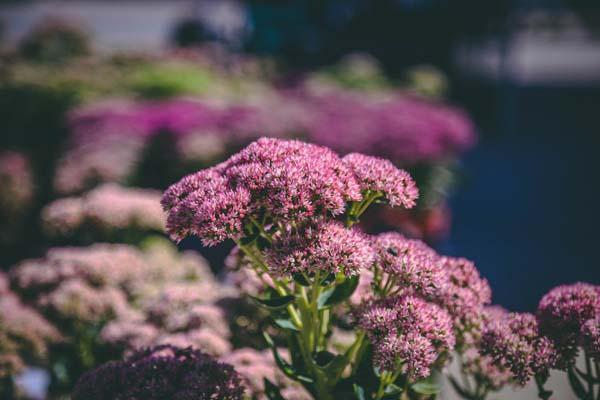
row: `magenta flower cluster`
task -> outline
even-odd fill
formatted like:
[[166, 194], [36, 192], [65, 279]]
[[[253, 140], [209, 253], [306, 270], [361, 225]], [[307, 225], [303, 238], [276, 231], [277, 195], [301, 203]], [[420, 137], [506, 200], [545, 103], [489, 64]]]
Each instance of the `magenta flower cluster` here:
[[429, 376], [431, 367], [441, 355], [454, 349], [455, 339], [452, 329], [452, 320], [449, 314], [439, 306], [412, 295], [406, 295], [373, 302], [365, 306], [357, 315], [357, 320], [360, 327], [365, 330], [374, 346], [374, 363], [383, 370], [393, 371], [404, 367], [411, 379], [418, 379]]
[[[472, 146], [475, 141], [474, 127], [465, 114], [460, 110], [440, 104], [433, 103], [414, 97], [395, 95], [379, 98], [370, 98], [364, 94], [356, 95], [341, 92], [313, 97], [311, 101], [315, 110], [313, 124], [309, 130], [309, 137], [311, 141], [330, 147], [342, 153], [358, 152], [383, 157], [401, 165], [410, 165], [421, 162], [430, 162], [461, 153]], [[342, 138], [338, 132], [343, 132]]]

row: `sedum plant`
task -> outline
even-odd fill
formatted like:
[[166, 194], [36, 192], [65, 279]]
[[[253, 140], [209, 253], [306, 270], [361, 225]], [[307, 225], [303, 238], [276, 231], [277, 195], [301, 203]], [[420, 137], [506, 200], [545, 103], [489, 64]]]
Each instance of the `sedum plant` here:
[[[422, 399], [434, 397], [438, 389], [432, 378], [446, 364], [457, 343], [473, 329], [474, 321], [490, 298], [489, 287], [467, 260], [441, 257], [422, 242], [408, 239], [397, 233], [368, 236], [354, 227], [366, 210], [375, 203], [385, 203], [393, 207], [412, 208], [416, 202], [419, 191], [410, 175], [386, 160], [354, 153], [342, 158], [327, 148], [295, 141], [261, 138], [217, 166], [186, 176], [164, 192], [162, 204], [167, 214], [167, 231], [176, 242], [195, 234], [209, 247], [230, 239], [236, 243], [243, 267], [249, 269], [263, 285], [255, 293], [254, 300], [269, 311], [273, 323], [285, 337], [279, 344], [268, 333], [264, 335], [279, 369], [288, 377], [300, 383], [316, 399], [352, 398], [365, 399]], [[340, 320], [349, 320], [354, 340], [346, 346], [331, 346], [332, 334]], [[265, 381], [265, 393], [271, 400], [284, 398], [274, 384]], [[289, 352], [290, 358], [283, 357], [278, 349], [282, 344]]]

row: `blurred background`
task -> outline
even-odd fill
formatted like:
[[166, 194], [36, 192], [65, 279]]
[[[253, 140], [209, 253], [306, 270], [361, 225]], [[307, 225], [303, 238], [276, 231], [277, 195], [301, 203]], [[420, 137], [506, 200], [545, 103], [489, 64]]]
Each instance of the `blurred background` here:
[[[6, 270], [25, 259], [44, 257], [53, 246], [87, 246], [97, 242], [123, 243], [143, 249], [148, 238], [163, 235], [162, 213], [153, 206], [165, 188], [185, 174], [220, 161], [262, 135], [308, 140], [329, 146], [341, 153], [357, 151], [385, 157], [414, 173], [422, 193], [418, 210], [403, 213], [382, 208], [372, 212], [363, 227], [370, 232], [393, 229], [424, 239], [442, 253], [471, 258], [492, 286], [495, 302], [512, 310], [533, 311], [542, 295], [557, 284], [581, 281], [600, 283], [596, 246], [600, 238], [600, 182], [597, 174], [600, 169], [600, 4], [594, 0], [501, 0], [488, 3], [474, 0], [242, 0], [0, 1], [0, 267]], [[202, 249], [197, 241], [187, 240], [179, 248], [199, 249], [217, 275], [230, 248]]]

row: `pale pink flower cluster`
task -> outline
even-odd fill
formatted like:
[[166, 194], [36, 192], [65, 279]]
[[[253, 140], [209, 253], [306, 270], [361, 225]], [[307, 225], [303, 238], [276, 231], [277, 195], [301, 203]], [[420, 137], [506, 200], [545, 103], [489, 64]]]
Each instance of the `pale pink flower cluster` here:
[[62, 195], [78, 193], [89, 189], [98, 183], [107, 182], [124, 183], [134, 172], [142, 157], [145, 143], [142, 137], [133, 136], [97, 135], [82, 143], [72, 144], [63, 155], [57, 165], [53, 183], [55, 191]]
[[160, 193], [156, 191], [147, 189], [134, 189], [121, 187], [115, 184], [105, 184], [94, 189], [81, 197], [70, 197], [57, 200], [45, 207], [42, 212], [42, 218], [43, 228], [52, 236], [73, 236], [81, 230], [88, 230], [92, 232], [111, 232], [128, 229], [133, 229], [141, 231], [148, 231], [163, 232], [165, 224], [165, 216], [160, 206]]
[[41, 259], [23, 261], [11, 269], [11, 276], [17, 288], [21, 291], [30, 292], [51, 289], [60, 285], [69, 280], [81, 280], [96, 286], [124, 287], [133, 284], [144, 274], [145, 262], [142, 253], [136, 249], [125, 245], [95, 244], [89, 247], [81, 248], [71, 247], [50, 249], [47, 253], [45, 258]]

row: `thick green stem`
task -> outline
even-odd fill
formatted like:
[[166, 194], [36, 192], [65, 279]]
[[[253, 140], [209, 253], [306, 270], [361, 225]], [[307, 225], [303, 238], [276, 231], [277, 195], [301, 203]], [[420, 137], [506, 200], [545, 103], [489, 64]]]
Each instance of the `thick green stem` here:
[[[261, 269], [264, 273], [268, 273], [268, 269], [263, 260], [249, 247], [242, 244], [241, 241], [236, 241], [236, 243], [241, 250], [251, 259], [255, 266]], [[286, 308], [291, 319], [293, 324], [299, 329], [303, 328], [302, 327], [302, 323], [294, 307], [290, 303]], [[276, 279], [272, 278], [275, 289], [281, 296], [285, 296], [289, 294], [286, 288]]]

